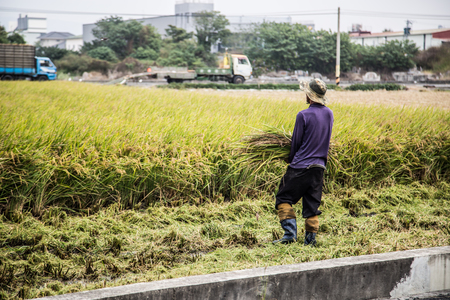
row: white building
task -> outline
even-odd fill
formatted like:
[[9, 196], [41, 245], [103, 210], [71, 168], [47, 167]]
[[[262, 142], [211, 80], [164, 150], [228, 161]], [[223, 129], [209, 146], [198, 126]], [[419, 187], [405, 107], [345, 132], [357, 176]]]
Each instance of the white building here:
[[40, 43], [41, 46], [46, 47], [57, 47], [63, 49], [65, 49], [65, 42], [67, 38], [74, 36], [74, 35], [68, 32], [51, 32], [42, 35], [39, 37]]
[[411, 30], [409, 35], [405, 35], [403, 31], [399, 32], [384, 32], [380, 33], [362, 32], [354, 32], [350, 33], [350, 38], [353, 43], [359, 44], [365, 46], [377, 46], [385, 43], [389, 41], [397, 40], [402, 41], [407, 39], [415, 43], [419, 48], [419, 50], [425, 50], [431, 47], [440, 46], [444, 43], [450, 41], [450, 29], [446, 28], [442, 29], [418, 30]]
[[65, 49], [68, 50], [77, 51], [81, 50], [81, 49], [83, 45], [83, 40], [82, 35], [76, 35], [78, 36], [73, 36], [66, 38], [65, 45]]
[[39, 37], [47, 32], [47, 20], [45, 15], [41, 14], [37, 14], [33, 13], [33, 14], [28, 13], [23, 18], [20, 14], [17, 24], [17, 26], [14, 31], [16, 31], [23, 35], [27, 44], [34, 45], [39, 41]]
[[49, 32], [51, 33], [44, 34], [39, 37], [40, 45], [44, 47], [56, 47], [62, 49], [70, 50], [79, 51], [83, 45], [82, 35], [76, 36], [68, 32]]

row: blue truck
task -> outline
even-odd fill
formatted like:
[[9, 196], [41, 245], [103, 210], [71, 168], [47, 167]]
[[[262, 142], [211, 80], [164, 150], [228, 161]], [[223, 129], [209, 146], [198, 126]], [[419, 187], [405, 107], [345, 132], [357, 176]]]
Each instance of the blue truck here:
[[46, 57], [36, 57], [35, 55], [36, 47], [29, 45], [5, 44], [0, 44], [0, 79], [3, 80], [21, 80], [20, 79], [44, 81], [51, 80], [55, 80], [57, 76], [57, 69], [50, 59]]

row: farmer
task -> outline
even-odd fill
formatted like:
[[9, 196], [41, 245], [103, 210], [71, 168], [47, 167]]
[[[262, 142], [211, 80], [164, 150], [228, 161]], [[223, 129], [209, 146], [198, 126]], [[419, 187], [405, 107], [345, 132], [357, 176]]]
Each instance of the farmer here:
[[304, 245], [314, 246], [316, 242], [315, 238], [319, 228], [319, 222], [318, 215], [322, 214], [318, 209], [321, 203], [323, 181], [334, 117], [332, 111], [325, 106], [329, 102], [325, 95], [327, 90], [326, 84], [321, 79], [312, 79], [311, 81], [300, 81], [300, 89], [306, 93], [306, 103], [310, 104], [309, 108], [301, 111], [297, 114], [288, 161], [289, 165], [280, 183], [279, 190], [276, 196], [276, 207], [281, 225], [285, 232], [281, 239], [273, 241], [274, 244], [279, 243], [285, 244], [295, 242], [297, 238], [297, 231], [296, 216], [293, 207], [302, 197], [302, 216], [305, 220], [305, 238]]

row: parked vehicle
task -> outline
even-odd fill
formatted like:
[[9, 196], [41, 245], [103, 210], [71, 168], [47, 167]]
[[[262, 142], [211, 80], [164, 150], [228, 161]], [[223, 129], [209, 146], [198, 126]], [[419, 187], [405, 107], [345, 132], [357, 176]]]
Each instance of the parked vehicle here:
[[224, 60], [220, 68], [199, 68], [195, 70], [190, 70], [186, 67], [153, 67], [147, 69], [148, 77], [153, 78], [166, 79], [168, 83], [175, 82], [180, 82], [192, 80], [228, 81], [226, 82], [237, 84], [241, 84], [245, 82], [245, 80], [250, 78], [252, 74], [252, 68], [247, 56], [231, 54], [225, 53]]
[[14, 80], [23, 79], [44, 81], [49, 80], [55, 80], [57, 76], [57, 69], [50, 59], [46, 57], [36, 57], [35, 52], [36, 50], [34, 46], [28, 45], [0, 44], [0, 80]]

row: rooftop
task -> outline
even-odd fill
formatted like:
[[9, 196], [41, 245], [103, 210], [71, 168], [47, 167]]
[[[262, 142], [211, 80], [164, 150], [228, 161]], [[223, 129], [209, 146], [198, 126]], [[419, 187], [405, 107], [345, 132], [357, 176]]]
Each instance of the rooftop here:
[[68, 32], [49, 32], [51, 33], [47, 33], [40, 36], [39, 39], [66, 39], [70, 37], [74, 36], [74, 35]]
[[[368, 37], [387, 36], [385, 37], [394, 36], [404, 36], [404, 31], [388, 32], [372, 33], [364, 31], [362, 32], [353, 32], [349, 33], [350, 37]], [[448, 31], [450, 31], [450, 29], [448, 28], [442, 28], [440, 29], [417, 30], [412, 30], [410, 31], [410, 35], [417, 35], [430, 34]]]

